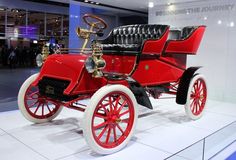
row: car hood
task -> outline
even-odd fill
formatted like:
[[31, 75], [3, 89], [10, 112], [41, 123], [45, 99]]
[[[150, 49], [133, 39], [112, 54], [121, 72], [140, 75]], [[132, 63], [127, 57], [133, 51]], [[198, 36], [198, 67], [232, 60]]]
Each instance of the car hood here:
[[64, 94], [70, 94], [70, 93], [76, 85], [78, 82], [84, 68], [84, 64], [86, 59], [87, 59], [88, 55], [83, 55], [63, 54], [55, 54], [48, 57], [43, 66], [41, 69], [39, 76], [35, 81], [35, 82], [32, 84], [36, 86], [40, 80], [44, 77], [48, 77], [62, 80], [66, 80], [70, 81], [70, 83], [68, 87], [64, 90]]

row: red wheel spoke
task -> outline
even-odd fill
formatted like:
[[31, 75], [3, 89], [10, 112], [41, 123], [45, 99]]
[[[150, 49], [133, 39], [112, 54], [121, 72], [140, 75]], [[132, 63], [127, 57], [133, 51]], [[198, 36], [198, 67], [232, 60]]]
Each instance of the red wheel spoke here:
[[35, 114], [36, 114], [41, 104], [39, 103], [34, 113]]
[[58, 105], [58, 103], [50, 99], [46, 99], [48, 103], [49, 102], [50, 102], [56, 106]]
[[203, 87], [199, 90], [199, 93], [200, 95], [203, 90]]
[[118, 115], [120, 116], [120, 117], [130, 112], [128, 111], [130, 110], [128, 110], [124, 112]]
[[100, 140], [102, 136], [103, 136], [105, 132], [108, 128], [109, 127], [104, 127], [106, 128], [103, 128], [102, 132], [99, 134], [97, 138]]
[[108, 122], [102, 122], [102, 123], [96, 126], [94, 126], [95, 131], [96, 130], [101, 128], [107, 125]]
[[43, 104], [42, 107], [42, 117], [44, 114], [44, 105], [46, 104]]
[[38, 91], [36, 91], [27, 96], [33, 98], [34, 95], [38, 93]]
[[111, 103], [108, 103], [104, 104], [100, 104], [104, 107], [105, 107], [109, 105]]
[[104, 114], [96, 113], [95, 112], [95, 117], [101, 118], [106, 120], [107, 118]]
[[106, 108], [106, 107], [101, 104], [100, 108], [103, 108], [107, 116], [109, 114], [107, 109]]
[[108, 144], [110, 138], [111, 128], [109, 126], [108, 129], [109, 127], [108, 132], [106, 139], [106, 142], [104, 143]]
[[194, 86], [194, 93], [196, 93], [197, 89], [197, 83], [195, 83]]
[[122, 109], [123, 109], [124, 105], [128, 104], [126, 103], [128, 102], [124, 101], [117, 111], [119, 114]]
[[113, 103], [111, 99], [111, 96], [109, 96], [109, 107], [111, 112], [113, 112]]
[[193, 89], [191, 92], [191, 95], [195, 95], [195, 93]]
[[47, 105], [49, 104], [46, 104], [47, 108], [49, 111], [50, 113], [51, 111], [51, 110], [49, 106]]
[[38, 103], [38, 101], [35, 102], [29, 106], [27, 107], [30, 108], [34, 106], [34, 105]]
[[114, 108], [115, 111], [117, 111], [118, 106], [119, 102], [120, 98], [121, 100], [120, 95], [118, 98], [117, 96], [116, 102]]
[[196, 106], [196, 101], [195, 99], [191, 110], [194, 112], [195, 112]]
[[202, 110], [201, 109], [201, 104], [199, 100], [198, 102], [198, 111]]
[[129, 123], [131, 121], [129, 120], [131, 119], [127, 118], [120, 121], [123, 123]]
[[118, 141], [117, 140], [116, 127], [117, 126], [113, 126], [113, 132], [114, 138], [114, 142]]
[[116, 124], [117, 128], [121, 131], [122, 134], [124, 134], [124, 132], [122, 128], [121, 128], [119, 124]]

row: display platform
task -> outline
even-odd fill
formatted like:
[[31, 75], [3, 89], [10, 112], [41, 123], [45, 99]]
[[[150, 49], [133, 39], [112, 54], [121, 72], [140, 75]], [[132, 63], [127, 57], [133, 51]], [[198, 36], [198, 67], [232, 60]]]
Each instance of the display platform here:
[[19, 110], [0, 113], [0, 151], [1, 159], [8, 160], [16, 159], [21, 160], [30, 160], [34, 159], [41, 160], [75, 160], [80, 159], [125, 160], [130, 160], [131, 158], [136, 160], [151, 159], [164, 159], [211, 134], [236, 120], [236, 108], [235, 104], [213, 101], [209, 100], [207, 106], [206, 112], [200, 120], [192, 121], [185, 116], [184, 109], [181, 105], [176, 105], [174, 99], [161, 99], [157, 100], [151, 99], [154, 109], [151, 111], [143, 107], [139, 107], [139, 117], [136, 132], [130, 143], [121, 151], [111, 155], [103, 156], [96, 154], [90, 150], [85, 141], [81, 127], [83, 117], [83, 113], [64, 108], [62, 112], [55, 120], [50, 123], [40, 124], [33, 124], [27, 121], [21, 114]]

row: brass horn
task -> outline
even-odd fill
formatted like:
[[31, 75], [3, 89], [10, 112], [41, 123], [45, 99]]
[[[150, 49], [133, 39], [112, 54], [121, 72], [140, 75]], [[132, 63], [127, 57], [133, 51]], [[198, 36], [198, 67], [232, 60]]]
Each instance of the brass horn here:
[[81, 38], [86, 39], [88, 39], [90, 35], [91, 34], [89, 30], [80, 28], [79, 26], [76, 30], [77, 35]]

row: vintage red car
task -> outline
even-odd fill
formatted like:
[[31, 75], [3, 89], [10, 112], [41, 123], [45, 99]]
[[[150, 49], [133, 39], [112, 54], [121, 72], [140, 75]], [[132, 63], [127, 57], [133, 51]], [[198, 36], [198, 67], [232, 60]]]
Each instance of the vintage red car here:
[[[198, 49], [205, 30], [205, 26], [195, 26], [185, 27], [180, 30], [176, 29], [170, 29], [169, 25], [144, 24], [121, 26], [113, 29], [105, 40], [97, 40], [97, 37], [102, 35], [102, 30], [107, 27], [105, 21], [98, 17], [93, 15], [86, 14], [83, 18], [86, 23], [90, 26], [90, 30], [77, 28], [77, 33], [79, 37], [85, 39], [85, 43], [80, 50], [80, 54], [68, 54], [52, 55], [48, 57], [39, 73], [31, 76], [25, 81], [20, 89], [18, 96], [18, 102], [19, 108], [24, 116], [30, 121], [37, 123], [47, 122], [55, 118], [61, 111], [64, 106], [73, 109], [84, 112], [83, 127], [83, 134], [90, 147], [96, 152], [102, 154], [110, 154], [120, 150], [128, 143], [134, 132], [138, 115], [137, 105], [139, 104], [150, 109], [153, 108], [148, 96], [159, 98], [162, 93], [176, 95], [176, 103], [184, 105], [187, 116], [194, 120], [200, 118], [204, 111], [207, 99], [207, 86], [204, 77], [196, 71], [201, 67], [186, 67], [186, 59], [187, 55], [196, 55]], [[91, 48], [85, 48], [87, 42], [93, 33], [96, 37], [92, 43]], [[80, 100], [91, 98], [87, 105]]]

